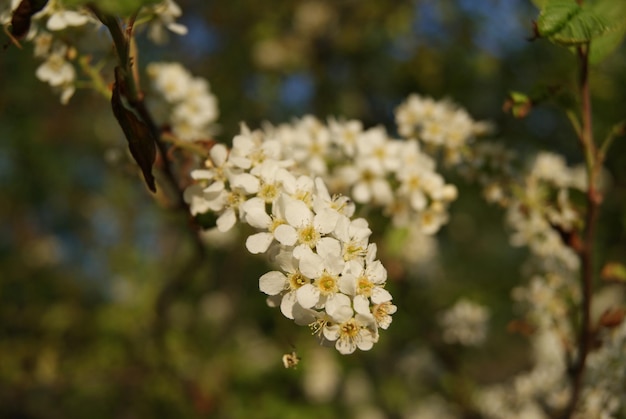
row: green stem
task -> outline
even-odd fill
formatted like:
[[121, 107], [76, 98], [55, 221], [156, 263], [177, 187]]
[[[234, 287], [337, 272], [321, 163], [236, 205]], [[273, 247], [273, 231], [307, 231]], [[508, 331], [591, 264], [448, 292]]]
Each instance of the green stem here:
[[102, 77], [101, 73], [95, 68], [91, 65], [90, 61], [90, 57], [86, 56], [82, 56], [78, 61], [80, 66], [84, 73], [88, 75], [91, 81], [90, 86], [92, 88], [101, 95], [108, 100], [112, 99], [111, 98], [111, 91], [107, 85]]
[[163, 133], [162, 138], [163, 141], [168, 142], [181, 149], [187, 150], [199, 156], [204, 158], [208, 158], [210, 154], [207, 148], [197, 144], [193, 142], [179, 140], [178, 138], [171, 134], [166, 132], [167, 133]]
[[606, 157], [607, 153], [613, 142], [616, 138], [625, 134], [626, 134], [626, 121], [623, 121], [613, 126], [611, 130], [601, 145], [598, 151], [598, 164], [603, 164]]

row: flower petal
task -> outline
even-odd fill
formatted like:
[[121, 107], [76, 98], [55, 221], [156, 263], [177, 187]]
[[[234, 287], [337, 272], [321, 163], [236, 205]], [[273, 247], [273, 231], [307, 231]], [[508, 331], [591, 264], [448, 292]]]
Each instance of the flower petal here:
[[319, 289], [311, 284], [305, 284], [296, 291], [297, 300], [300, 305], [304, 308], [311, 308], [315, 306], [318, 302], [320, 297], [320, 293]]
[[296, 243], [297, 239], [297, 233], [295, 229], [289, 225], [283, 224], [279, 226], [274, 230], [274, 236], [279, 243], [286, 246], [292, 246]]
[[283, 297], [281, 301], [280, 307], [282, 314], [286, 317], [290, 319], [294, 319], [294, 308], [301, 306], [297, 303], [296, 292], [287, 292]]
[[340, 353], [345, 355], [353, 353], [356, 349], [357, 347], [355, 342], [351, 339], [338, 339], [335, 345], [336, 348]]
[[263, 292], [269, 295], [277, 295], [285, 289], [287, 284], [287, 280], [284, 274], [278, 271], [272, 271], [262, 275], [259, 279], [259, 289]]
[[255, 254], [265, 253], [274, 239], [273, 235], [270, 233], [262, 232], [249, 236], [246, 241], [246, 247], [250, 253]]
[[218, 230], [222, 232], [226, 232], [230, 230], [235, 224], [237, 219], [234, 209], [229, 208], [217, 219], [216, 223]]
[[374, 304], [378, 304], [392, 300], [392, 296], [391, 295], [388, 291], [383, 288], [379, 287], [374, 287], [373, 291], [372, 289], [372, 294], [371, 299]]

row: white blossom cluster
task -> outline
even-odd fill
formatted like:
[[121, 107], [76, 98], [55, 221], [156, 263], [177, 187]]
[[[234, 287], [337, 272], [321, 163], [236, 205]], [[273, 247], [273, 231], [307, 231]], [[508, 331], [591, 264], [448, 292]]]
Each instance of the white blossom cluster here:
[[447, 206], [458, 197], [456, 186], [446, 183], [444, 179], [436, 170], [436, 163], [432, 158], [421, 151], [417, 140], [395, 140], [390, 138], [382, 127], [364, 129], [361, 122], [356, 120], [342, 121], [331, 119], [327, 126], [313, 116], [307, 116], [292, 123], [275, 126], [267, 125], [262, 132], [265, 137], [274, 139], [289, 151], [298, 172], [322, 177], [332, 192], [351, 196], [356, 203], [381, 208], [384, 214], [390, 218], [396, 227], [406, 227], [417, 224], [423, 234], [435, 234], [448, 220]]
[[475, 396], [477, 408], [484, 417], [491, 419], [525, 418], [532, 419], [546, 419], [551, 417], [546, 411], [557, 411], [563, 409], [567, 403], [569, 395], [569, 389], [566, 377], [567, 363], [559, 335], [553, 331], [545, 330], [536, 331], [532, 344], [532, 352], [534, 364], [531, 369], [516, 376], [509, 383], [491, 385], [478, 391]]
[[212, 93], [208, 82], [204, 78], [195, 77], [178, 62], [157, 62], [147, 65], [147, 72], [153, 89], [161, 100], [161, 106], [173, 133], [177, 138], [184, 141], [207, 140], [215, 130], [215, 125], [219, 112], [216, 97]]
[[449, 164], [456, 164], [461, 161], [468, 145], [478, 136], [485, 134], [491, 130], [490, 125], [484, 122], [475, 122], [466, 111], [449, 101], [437, 101], [429, 97], [423, 97], [417, 94], [412, 94], [397, 108], [395, 113], [399, 134], [405, 138], [414, 138], [418, 139], [431, 149], [443, 149], [444, 161]]
[[[98, 22], [84, 9], [70, 10], [65, 8], [59, 0], [50, 0], [42, 10], [33, 16], [29, 32], [24, 39], [34, 44], [34, 57], [43, 61], [36, 70], [36, 77], [40, 80], [49, 84], [55, 92], [60, 94], [61, 103], [67, 104], [75, 91], [76, 70], [72, 61], [76, 56], [76, 51], [69, 42], [58, 34], [69, 28], [79, 28], [90, 24], [97, 28]], [[19, 5], [20, 1], [11, 1], [0, 14], [0, 24], [6, 28], [10, 25], [12, 13]]]
[[[534, 333], [533, 348], [534, 365], [530, 370], [517, 375], [509, 383], [493, 385], [479, 391], [476, 395], [477, 407], [486, 418], [499, 419], [518, 417], [537, 419], [546, 419], [554, 416], [549, 413], [562, 411], [568, 403], [571, 391], [567, 374], [568, 363], [563, 348], [563, 336], [556, 330], [543, 326]], [[623, 398], [626, 375], [622, 366], [625, 360], [626, 338], [626, 324], [622, 323], [614, 329], [602, 330], [600, 347], [589, 354], [586, 366], [585, 380], [580, 402], [572, 417], [576, 419], [593, 418], [620, 418], [620, 411], [623, 407]]]
[[[49, 84], [53, 90], [60, 95], [61, 104], [67, 104], [75, 92], [76, 88], [77, 74], [75, 62], [79, 53], [76, 47], [85, 31], [89, 33], [96, 33], [101, 24], [87, 8], [81, 7], [73, 9], [66, 7], [61, 0], [49, 0], [41, 11], [32, 16], [29, 33], [24, 37], [25, 41], [34, 43], [34, 57], [42, 61], [36, 71], [36, 77], [40, 80]], [[149, 13], [146, 17], [151, 29], [151, 33], [162, 32], [163, 25], [170, 30], [181, 34], [186, 32], [185, 27], [173, 21], [180, 16], [180, 10], [173, 0], [165, 0], [149, 8]], [[5, 29], [10, 26], [13, 12], [20, 4], [20, 0], [1, 0], [0, 5], [0, 23]]]
[[[571, 319], [571, 304], [580, 302], [581, 296], [577, 281], [579, 260], [569, 236], [580, 230], [582, 220], [570, 197], [574, 193], [585, 192], [587, 186], [584, 167], [568, 167], [563, 156], [543, 151], [533, 158], [521, 180], [515, 179], [509, 164], [501, 165], [488, 179], [501, 188], [498, 199], [493, 199], [507, 208], [507, 223], [511, 229], [511, 243], [515, 246], [527, 246], [531, 252], [531, 264], [526, 266], [532, 274], [529, 284], [513, 289], [513, 299], [525, 308], [526, 318], [532, 330], [531, 342], [534, 348], [534, 365], [530, 370], [517, 375], [508, 383], [489, 387], [477, 392], [477, 406], [483, 415], [490, 418], [526, 417], [531, 418], [548, 418], [554, 412], [562, 411], [570, 401], [571, 389], [568, 374], [568, 359], [576, 359], [577, 341]], [[581, 398], [573, 417], [581, 419], [591, 417], [612, 418], [619, 414], [626, 375], [619, 366], [624, 360], [626, 345], [626, 327], [623, 323], [612, 329], [602, 329], [597, 341], [599, 348], [589, 352]], [[498, 170], [504, 175], [498, 179]], [[499, 152], [500, 157], [508, 154]]]
[[365, 218], [352, 218], [356, 207], [349, 198], [339, 195], [330, 195], [322, 178], [294, 174], [293, 169], [296, 163], [289, 150], [277, 138], [265, 138], [261, 132], [252, 132], [244, 127], [240, 135], [234, 137], [231, 150], [221, 144], [213, 145], [204, 169], [193, 171], [191, 175], [198, 182], [186, 189], [185, 196], [193, 215], [211, 211], [217, 215], [217, 226], [220, 231], [229, 231], [239, 220], [259, 230], [246, 239], [246, 247], [253, 254], [268, 253], [279, 268], [260, 277], [259, 290], [269, 295], [268, 302], [280, 307], [282, 314], [301, 325], [309, 325], [322, 341], [333, 342], [339, 353], [348, 354], [358, 349], [369, 350], [378, 339], [378, 328], [387, 329], [392, 321], [391, 315], [396, 311], [391, 294], [384, 288], [388, 274], [380, 261], [376, 259], [376, 245], [368, 242], [371, 231]]
[[455, 303], [451, 308], [440, 314], [438, 321], [442, 329], [442, 336], [445, 343], [457, 343], [466, 346], [477, 346], [483, 343], [487, 336], [487, 329], [489, 317], [489, 310], [484, 306], [464, 298], [462, 298]]
[[598, 336], [601, 346], [589, 354], [586, 363], [585, 387], [583, 391], [581, 405], [576, 413], [575, 419], [580, 419], [593, 417], [606, 418], [620, 417], [620, 408], [623, 415], [624, 403], [624, 393], [626, 386], [626, 370], [622, 367], [626, 361], [626, 323], [623, 321], [614, 328], [602, 328]]
[[579, 261], [577, 254], [565, 241], [564, 234], [574, 231], [581, 221], [580, 216], [572, 204], [569, 197], [572, 190], [585, 191], [586, 185], [583, 168], [568, 168], [562, 157], [552, 153], [542, 152], [535, 157], [527, 174], [507, 210], [507, 223], [512, 230], [510, 241], [513, 246], [528, 246], [531, 251], [545, 265], [543, 271], [565, 271], [573, 272], [578, 269]]

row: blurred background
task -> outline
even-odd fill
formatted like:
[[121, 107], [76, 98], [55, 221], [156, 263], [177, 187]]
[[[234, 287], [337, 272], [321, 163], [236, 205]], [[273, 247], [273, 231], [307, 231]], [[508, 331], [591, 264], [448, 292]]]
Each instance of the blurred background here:
[[[373, 350], [343, 357], [332, 348], [319, 347], [306, 328], [299, 327], [268, 306], [258, 288], [258, 277], [268, 270], [263, 258], [248, 255], [241, 238], [208, 238], [202, 259], [196, 256], [187, 218], [164, 206], [148, 192], [126, 153], [126, 142], [106, 101], [89, 89], [79, 89], [67, 107], [34, 74], [39, 63], [33, 59], [31, 44], [22, 50], [12, 47], [0, 52], [0, 394], [0, 417], [7, 418], [325, 418], [338, 417], [385, 418], [472, 417], [471, 389], [503, 380], [529, 366], [528, 345], [525, 337], [506, 331], [510, 321], [521, 315], [513, 309], [509, 292], [524, 279], [519, 270], [527, 251], [509, 247], [501, 210], [483, 203], [478, 189], [445, 172], [447, 179], [460, 185], [460, 199], [452, 205], [450, 222], [435, 238], [414, 251], [431, 253], [409, 269], [389, 250], [382, 249], [382, 259], [390, 274], [388, 287], [399, 310]], [[497, 138], [523, 155], [540, 149], [561, 152], [572, 165], [582, 161], [574, 135], [563, 113], [549, 103], [519, 121], [501, 111], [509, 90], [530, 91], [538, 86], [573, 86], [576, 80], [574, 55], [541, 41], [529, 41], [537, 12], [527, 0], [419, 0], [373, 1], [341, 0], [207, 1], [179, 0], [188, 36], [171, 35], [168, 44], [156, 47], [139, 34], [140, 67], [151, 61], [178, 61], [209, 82], [220, 103], [220, 131], [215, 140], [228, 143], [244, 120], [254, 129], [264, 121], [279, 123], [310, 113], [322, 119], [332, 115], [360, 119], [366, 127], [382, 124], [394, 134], [394, 109], [410, 93], [449, 98], [466, 108], [476, 119], [494, 122]], [[626, 140], [619, 138], [607, 161], [612, 190], [605, 200], [599, 234], [598, 260], [626, 258]], [[592, 72], [596, 135], [601, 139], [611, 124], [624, 119], [626, 96], [626, 56], [622, 47]], [[436, 318], [462, 296], [488, 307], [491, 313], [487, 341], [479, 349], [444, 344]], [[296, 369], [285, 369], [280, 357], [295, 350], [302, 360]], [[382, 246], [393, 242], [374, 227]]]

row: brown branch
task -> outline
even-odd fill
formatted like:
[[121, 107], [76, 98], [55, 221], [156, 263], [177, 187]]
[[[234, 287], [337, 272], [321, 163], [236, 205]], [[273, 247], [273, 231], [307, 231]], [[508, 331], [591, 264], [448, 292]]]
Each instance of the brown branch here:
[[581, 265], [580, 277], [582, 296], [581, 306], [582, 316], [580, 326], [577, 357], [570, 370], [572, 389], [570, 400], [564, 412], [563, 418], [570, 418], [576, 409], [581, 397], [586, 366], [586, 360], [591, 348], [591, 343], [593, 336], [590, 319], [594, 273], [593, 255], [598, 213], [602, 198], [596, 187], [601, 165], [593, 136], [592, 123], [592, 110], [589, 83], [589, 45], [583, 45], [577, 49], [580, 68], [579, 88], [581, 97], [582, 121], [582, 127], [579, 138], [586, 162], [588, 181], [588, 187], [586, 195], [586, 212], [584, 224], [583, 241], [579, 254]]
[[157, 296], [155, 304], [155, 317], [152, 329], [153, 335], [158, 343], [162, 342], [163, 335], [167, 327], [167, 317], [170, 305], [189, 279], [203, 265], [205, 253], [204, 244], [198, 234], [198, 229], [191, 217], [190, 207], [184, 199], [184, 190], [174, 170], [172, 163], [168, 158], [168, 147], [161, 137], [161, 132], [145, 104], [144, 95], [140, 87], [140, 81], [137, 70], [136, 51], [132, 48], [133, 28], [136, 15], [132, 16], [129, 23], [124, 30], [116, 17], [100, 12], [95, 5], [91, 3], [90, 8], [109, 30], [113, 39], [117, 52], [119, 63], [128, 76], [124, 79], [128, 85], [127, 99], [129, 103], [142, 119], [152, 133], [161, 159], [160, 168], [164, 178], [174, 193], [176, 202], [174, 207], [185, 219], [188, 225], [187, 230], [194, 245], [194, 249], [189, 261], [184, 265], [178, 273], [170, 277]]

